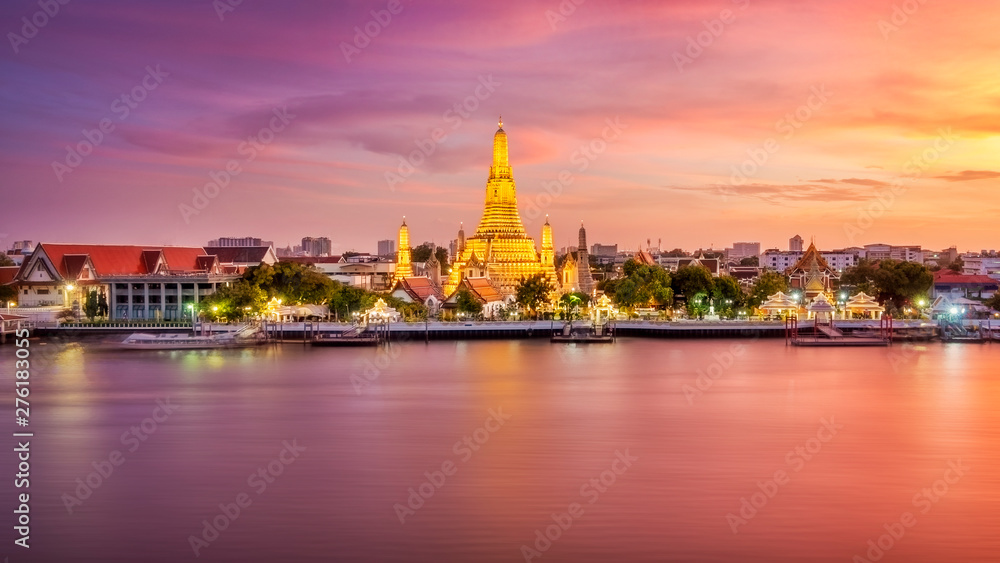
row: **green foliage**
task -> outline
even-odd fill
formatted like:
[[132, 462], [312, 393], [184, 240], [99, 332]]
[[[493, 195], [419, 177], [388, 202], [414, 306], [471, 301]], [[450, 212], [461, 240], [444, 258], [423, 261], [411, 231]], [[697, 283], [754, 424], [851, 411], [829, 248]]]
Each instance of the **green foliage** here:
[[93, 321], [99, 314], [100, 309], [98, 299], [98, 291], [89, 291], [87, 293], [83, 307], [84, 314], [89, 321]]
[[537, 313], [538, 308], [544, 303], [548, 301], [548, 296], [555, 290], [547, 277], [543, 274], [536, 274], [529, 277], [522, 277], [517, 286], [516, 291], [516, 302], [529, 311]]
[[107, 297], [105, 293], [101, 292], [98, 296], [98, 317], [104, 318], [108, 317], [109, 310], [109, 306], [107, 301]]
[[457, 311], [468, 315], [477, 316], [482, 313], [483, 307], [481, 303], [473, 296], [471, 292], [463, 287], [459, 291], [456, 299]]
[[251, 315], [260, 314], [266, 306], [268, 299], [267, 293], [259, 287], [252, 284], [245, 279], [241, 279], [229, 285], [218, 288], [216, 292], [201, 300], [199, 307], [206, 318], [213, 321], [224, 317], [228, 319], [236, 319]]
[[663, 267], [644, 265], [632, 259], [628, 259], [623, 266], [624, 278], [604, 282], [603, 289], [617, 306], [628, 308], [652, 306], [661, 309], [668, 307], [673, 303], [674, 291], [671, 286], [671, 276]]
[[788, 280], [783, 274], [769, 270], [761, 274], [751, 289], [746, 301], [747, 305], [754, 307], [759, 307], [769, 296], [779, 292], [787, 292], [789, 288]]
[[269, 299], [276, 297], [282, 299], [283, 304], [323, 304], [327, 301], [329, 293], [334, 286], [334, 281], [312, 266], [293, 262], [279, 262], [273, 266], [265, 264], [250, 268], [243, 274], [243, 279], [264, 291]]
[[997, 293], [991, 298], [985, 301], [985, 306], [986, 305], [996, 311], [1000, 311], [1000, 293]]
[[8, 302], [16, 301], [18, 296], [18, 291], [14, 286], [10, 285], [0, 285], [0, 306], [6, 306]]
[[964, 268], [964, 261], [961, 257], [957, 257], [954, 261], [946, 266], [949, 269], [956, 273], [961, 273]]
[[894, 309], [902, 309], [906, 303], [910, 303], [929, 292], [933, 284], [933, 276], [929, 269], [923, 264], [886, 259], [876, 264], [864, 260], [856, 266], [845, 271], [841, 278], [841, 285], [853, 287], [854, 293], [862, 291], [877, 297], [879, 301]]
[[747, 297], [745, 293], [737, 280], [730, 276], [721, 276], [714, 280], [714, 287], [711, 295], [714, 302], [716, 311], [721, 315], [729, 317], [735, 316], [735, 310], [740, 307], [746, 304]]
[[739, 265], [742, 266], [759, 266], [759, 256], [749, 256], [741, 259]]
[[8, 256], [4, 252], [0, 251], [0, 267], [7, 267], [16, 265], [12, 259]]
[[432, 253], [432, 246], [425, 244], [411, 248], [411, 260], [414, 262], [424, 262], [428, 261]]
[[699, 294], [711, 295], [714, 286], [714, 282], [710, 271], [706, 267], [698, 265], [689, 265], [678, 268], [672, 277], [672, 288], [675, 295], [683, 295], [689, 301], [695, 296]]

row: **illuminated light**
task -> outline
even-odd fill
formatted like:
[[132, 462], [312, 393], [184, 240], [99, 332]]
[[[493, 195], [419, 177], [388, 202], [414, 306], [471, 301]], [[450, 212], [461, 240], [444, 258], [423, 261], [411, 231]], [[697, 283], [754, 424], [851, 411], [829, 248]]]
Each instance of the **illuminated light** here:
[[67, 284], [66, 286], [66, 290], [69, 291], [73, 291], [75, 288], [73, 284]]

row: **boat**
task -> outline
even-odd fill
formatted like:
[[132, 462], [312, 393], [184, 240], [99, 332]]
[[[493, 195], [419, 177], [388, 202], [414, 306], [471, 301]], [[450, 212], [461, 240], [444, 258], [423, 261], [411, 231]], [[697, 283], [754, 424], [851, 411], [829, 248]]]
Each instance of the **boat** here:
[[215, 349], [251, 346], [263, 343], [267, 340], [257, 327], [249, 326], [236, 331], [209, 335], [198, 335], [174, 333], [133, 333], [120, 342], [119, 347], [125, 349], [158, 350]]

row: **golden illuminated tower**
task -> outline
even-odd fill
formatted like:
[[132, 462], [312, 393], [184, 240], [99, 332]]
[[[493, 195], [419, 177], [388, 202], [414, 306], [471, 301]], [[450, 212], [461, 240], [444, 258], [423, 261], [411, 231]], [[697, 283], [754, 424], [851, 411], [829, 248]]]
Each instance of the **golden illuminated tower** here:
[[543, 272], [555, 286], [557, 282], [553, 261], [551, 229], [547, 222], [543, 229], [542, 256], [536, 251], [535, 242], [526, 232], [518, 212], [515, 186], [509, 161], [507, 136], [500, 119], [494, 138], [492, 163], [486, 187], [484, 211], [478, 227], [474, 235], [465, 239], [464, 247], [459, 243], [460, 250], [454, 261], [447, 283], [444, 288], [446, 293], [451, 293], [468, 273], [465, 266], [471, 261], [484, 264], [488, 276], [504, 294], [513, 294], [520, 279]]
[[413, 277], [413, 273], [411, 261], [411, 254], [408, 228], [404, 218], [398, 234], [398, 248], [396, 266], [394, 277], [394, 281], [409, 277]]

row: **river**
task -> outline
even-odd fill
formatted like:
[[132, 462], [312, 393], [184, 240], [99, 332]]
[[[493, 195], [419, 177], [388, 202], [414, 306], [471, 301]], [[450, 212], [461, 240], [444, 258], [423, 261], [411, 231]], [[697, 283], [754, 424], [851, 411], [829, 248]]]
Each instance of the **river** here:
[[[983, 562], [1000, 561], [1000, 346], [934, 343], [886, 348], [794, 348], [779, 340], [668, 340], [624, 338], [612, 345], [553, 345], [543, 340], [409, 342], [382, 349], [308, 348], [293, 344], [239, 350], [159, 352], [115, 351], [90, 343], [31, 343], [30, 550], [13, 546], [16, 458], [9, 447], [1, 457], [5, 550], [12, 562], [343, 561], [544, 562], [792, 562], [815, 561]], [[13, 345], [0, 348], [4, 393], [2, 417], [13, 430]]]

